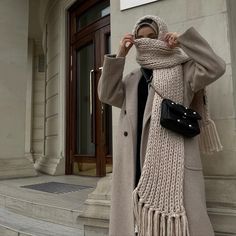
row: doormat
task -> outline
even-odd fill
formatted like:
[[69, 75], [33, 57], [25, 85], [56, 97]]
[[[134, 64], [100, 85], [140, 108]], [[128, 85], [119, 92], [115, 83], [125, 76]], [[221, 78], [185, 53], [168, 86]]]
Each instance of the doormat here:
[[94, 188], [90, 186], [79, 185], [71, 184], [56, 182], [47, 182], [45, 183], [30, 185], [20, 186], [23, 188], [25, 188], [40, 191], [49, 193], [60, 194], [66, 193], [75, 192], [86, 189], [90, 188]]

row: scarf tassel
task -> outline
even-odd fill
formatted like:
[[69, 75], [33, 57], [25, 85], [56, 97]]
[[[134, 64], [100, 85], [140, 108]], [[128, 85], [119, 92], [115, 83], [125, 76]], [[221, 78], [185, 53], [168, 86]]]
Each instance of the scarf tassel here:
[[199, 137], [198, 135], [199, 145], [200, 151], [204, 154], [212, 154], [215, 152], [217, 152], [222, 151], [223, 147], [220, 140], [214, 121], [210, 119], [208, 119], [207, 124], [203, 126], [200, 127], [200, 131], [201, 130]]
[[[167, 236], [165, 235], [172, 236], [190, 236], [187, 217], [185, 212], [178, 214], [174, 213], [172, 214], [166, 214], [157, 210], [153, 208], [148, 204], [144, 204], [142, 200], [137, 202], [133, 202], [134, 214], [134, 220], [138, 230], [138, 236]], [[133, 193], [133, 200], [138, 200], [138, 195], [136, 188]]]

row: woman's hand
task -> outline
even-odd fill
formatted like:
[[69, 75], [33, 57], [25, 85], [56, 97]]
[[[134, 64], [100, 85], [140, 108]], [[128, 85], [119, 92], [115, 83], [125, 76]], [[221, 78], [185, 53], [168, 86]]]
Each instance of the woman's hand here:
[[134, 36], [131, 34], [126, 34], [122, 39], [120, 42], [120, 44], [116, 58], [117, 57], [125, 57], [128, 53], [130, 49], [133, 45], [134, 41]]
[[174, 48], [179, 46], [178, 37], [180, 36], [175, 32], [170, 32], [165, 35], [165, 40], [167, 43], [167, 44], [170, 48]]

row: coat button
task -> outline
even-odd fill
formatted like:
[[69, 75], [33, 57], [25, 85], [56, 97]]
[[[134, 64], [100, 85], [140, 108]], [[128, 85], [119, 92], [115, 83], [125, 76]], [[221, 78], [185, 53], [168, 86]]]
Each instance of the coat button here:
[[128, 132], [126, 130], [124, 133], [124, 136], [128, 136]]
[[126, 110], [124, 110], [124, 114], [126, 114]]

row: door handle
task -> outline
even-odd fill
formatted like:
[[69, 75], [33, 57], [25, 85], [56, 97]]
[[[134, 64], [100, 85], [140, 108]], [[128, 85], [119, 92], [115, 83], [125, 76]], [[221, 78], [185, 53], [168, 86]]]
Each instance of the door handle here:
[[90, 71], [90, 112], [91, 128], [91, 143], [95, 143], [94, 136], [94, 116], [93, 111], [94, 111], [93, 107], [94, 103], [93, 84], [93, 80], [94, 82], [93, 77], [94, 69], [93, 69], [91, 70]]
[[106, 145], [107, 142], [106, 137], [106, 104], [101, 102], [101, 136], [102, 144], [105, 145]]
[[[105, 127], [106, 123], [105, 125], [106, 120], [105, 113], [105, 104], [101, 102], [101, 128], [103, 139], [103, 144], [106, 144], [105, 131]], [[102, 66], [97, 69], [100, 70], [102, 73], [103, 68]]]

